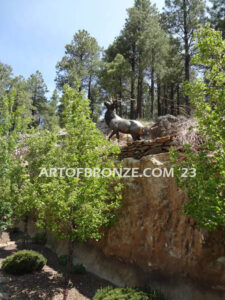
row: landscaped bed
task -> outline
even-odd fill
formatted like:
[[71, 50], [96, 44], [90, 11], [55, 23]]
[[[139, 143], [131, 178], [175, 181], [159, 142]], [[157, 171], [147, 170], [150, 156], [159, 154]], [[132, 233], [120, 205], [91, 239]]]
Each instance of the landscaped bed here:
[[[1, 271], [0, 277], [4, 276], [5, 283], [0, 285], [0, 293], [8, 293], [9, 299], [16, 300], [56, 300], [63, 300], [63, 292], [64, 284], [62, 276], [63, 266], [60, 265], [57, 256], [51, 251], [42, 245], [29, 244], [29, 248], [30, 248], [43, 254], [47, 259], [47, 264], [42, 271], [24, 275], [18, 276], [3, 274]], [[71, 277], [72, 282], [69, 294], [68, 300], [84, 300], [91, 299], [99, 288], [103, 288], [111, 284], [110, 283], [101, 279], [94, 275], [87, 272], [84, 274], [72, 274]], [[20, 249], [21, 244], [18, 240], [18, 233], [10, 236], [8, 233], [4, 233], [0, 242], [0, 263], [5, 258]]]

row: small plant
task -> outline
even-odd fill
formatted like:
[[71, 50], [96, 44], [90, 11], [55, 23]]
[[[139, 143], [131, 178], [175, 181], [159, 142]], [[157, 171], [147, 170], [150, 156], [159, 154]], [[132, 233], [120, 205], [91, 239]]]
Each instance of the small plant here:
[[45, 245], [47, 240], [46, 235], [43, 231], [42, 233], [36, 233], [34, 237], [32, 239], [33, 243], [41, 245]]
[[[75, 264], [77, 265], [72, 265], [71, 272], [71, 273], [76, 274], [85, 274], [86, 272], [86, 270], [84, 266], [82, 265], [84, 264]], [[68, 259], [67, 255], [62, 255], [58, 257], [59, 264], [63, 266], [66, 266], [67, 264], [67, 259]]]
[[2, 266], [2, 270], [6, 272], [7, 273], [15, 275], [22, 275], [27, 273], [31, 273], [35, 271], [39, 271], [46, 265], [47, 259], [41, 254], [35, 251], [29, 250], [21, 250], [23, 251], [19, 251], [14, 254], [9, 256], [3, 261]]
[[104, 288], [97, 291], [97, 292], [93, 298], [93, 300], [119, 300], [117, 299], [124, 300], [163, 300], [165, 299], [161, 294], [154, 290], [152, 290], [148, 293], [140, 290], [136, 288], [115, 288], [110, 286], [105, 288]]
[[142, 289], [143, 291], [149, 295], [149, 299], [152, 300], [165, 300], [165, 299], [164, 295], [160, 292], [162, 291], [160, 291], [152, 288], [148, 285], [143, 288]]
[[85, 274], [86, 272], [86, 268], [82, 265], [84, 264], [75, 264], [77, 265], [73, 265], [72, 268], [71, 272], [74, 274]]
[[58, 261], [60, 265], [65, 266], [67, 265], [67, 255], [62, 255], [58, 257]]

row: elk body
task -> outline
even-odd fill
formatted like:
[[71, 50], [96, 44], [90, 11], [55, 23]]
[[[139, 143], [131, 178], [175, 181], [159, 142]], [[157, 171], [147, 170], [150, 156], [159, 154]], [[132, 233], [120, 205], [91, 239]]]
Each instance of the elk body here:
[[112, 101], [106, 101], [104, 103], [107, 109], [106, 113], [105, 114], [105, 120], [107, 124], [112, 131], [109, 137], [109, 141], [112, 136], [116, 134], [118, 141], [119, 139], [119, 132], [129, 134], [132, 136], [133, 140], [140, 140], [140, 137], [143, 133], [144, 129], [143, 125], [138, 121], [134, 120], [127, 120], [120, 117], [116, 114], [116, 109], [117, 103]]

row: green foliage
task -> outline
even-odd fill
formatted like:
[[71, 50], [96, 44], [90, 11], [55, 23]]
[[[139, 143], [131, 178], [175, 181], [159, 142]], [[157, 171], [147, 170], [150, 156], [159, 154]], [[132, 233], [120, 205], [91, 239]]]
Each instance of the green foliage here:
[[[77, 265], [73, 265], [72, 264], [71, 273], [76, 274], [85, 274], [86, 272], [86, 270], [84, 266], [82, 265], [84, 264], [75, 264]], [[58, 257], [58, 261], [60, 265], [65, 266], [67, 265], [68, 257], [67, 255], [62, 255]]]
[[63, 115], [65, 122], [66, 135], [61, 137], [56, 134], [43, 131], [38, 134], [31, 135], [26, 142], [28, 144], [29, 152], [26, 157], [29, 163], [27, 168], [29, 173], [32, 174], [32, 184], [27, 184], [24, 186], [26, 194], [34, 199], [33, 205], [39, 213], [38, 218], [38, 224], [45, 227], [60, 237], [65, 239], [86, 241], [88, 238], [99, 239], [102, 234], [99, 230], [100, 227], [109, 223], [114, 219], [114, 212], [120, 205], [120, 195], [121, 185], [117, 183], [118, 179], [113, 177], [86, 177], [83, 175], [79, 177], [53, 177], [39, 176], [41, 170], [55, 167], [74, 168], [112, 168], [115, 166], [113, 158], [109, 158], [109, 155], [118, 153], [119, 148], [106, 141], [104, 137], [96, 128], [90, 117], [89, 101], [83, 98], [81, 93], [65, 85], [64, 92], [63, 101], [65, 109]]
[[86, 268], [82, 265], [84, 264], [75, 264], [77, 265], [73, 265], [72, 268], [71, 272], [74, 274], [86, 274]]
[[41, 245], [45, 245], [47, 241], [47, 238], [45, 233], [43, 232], [39, 232], [41, 233], [36, 233], [32, 239], [33, 243]]
[[0, 62], [0, 79], [1, 77], [0, 84], [0, 100], [1, 102], [3, 98], [10, 89], [12, 78], [12, 70], [11, 66], [10, 66], [6, 64], [2, 64], [4, 63]]
[[[91, 36], [86, 30], [79, 30], [73, 37], [71, 43], [65, 46], [65, 56], [58, 62], [56, 67], [57, 75], [56, 79], [57, 87], [61, 90], [63, 90], [63, 86], [67, 84], [71, 87], [76, 87], [73, 85], [79, 81], [80, 90], [85, 90], [90, 101], [92, 115], [96, 120], [96, 113], [98, 116], [98, 101], [97, 96], [96, 89], [99, 90], [97, 83], [97, 78], [101, 63], [100, 60], [101, 49], [98, 44], [95, 38]], [[59, 111], [60, 115], [60, 123], [63, 125], [61, 113], [64, 109], [63, 103], [61, 103]]]
[[118, 288], [110, 287], [110, 286], [103, 289], [98, 290], [94, 297], [93, 296], [93, 300], [119, 300], [117, 299], [124, 300], [163, 300], [164, 298], [162, 295], [155, 291], [151, 290], [150, 293], [146, 293], [138, 289], [132, 288]]
[[67, 255], [62, 255], [58, 257], [59, 264], [63, 266], [66, 266], [67, 262]]
[[25, 129], [29, 121], [22, 117], [23, 112], [22, 107], [15, 108], [16, 89], [13, 89], [2, 99], [0, 107], [0, 173], [0, 204], [1, 202], [0, 211], [0, 231], [4, 230], [11, 224], [12, 208], [12, 201], [14, 197], [13, 190], [13, 184], [14, 172], [17, 167], [18, 163], [15, 156], [15, 151], [20, 133], [22, 133]]
[[12, 87], [15, 91], [15, 97], [14, 110], [22, 108], [23, 112], [21, 116], [21, 117], [25, 119], [29, 119], [31, 122], [33, 117], [32, 114], [32, 110], [34, 109], [32, 101], [32, 95], [28, 89], [28, 84], [26, 80], [21, 76], [20, 76], [13, 78], [11, 81], [11, 85]]
[[47, 261], [45, 257], [41, 254], [35, 251], [29, 250], [21, 250], [23, 251], [19, 251], [14, 254], [7, 257], [2, 263], [2, 270], [6, 272], [7, 273], [15, 275], [22, 275], [27, 273], [31, 273], [35, 271], [39, 271], [43, 268]]
[[28, 89], [28, 90], [31, 94], [32, 103], [33, 107], [32, 111], [33, 119], [33, 126], [38, 126], [43, 124], [44, 122], [44, 117], [46, 109], [47, 101], [46, 94], [48, 91], [47, 87], [45, 83], [42, 75], [40, 71], [37, 71], [33, 74], [31, 74], [27, 81]]
[[122, 55], [118, 53], [112, 62], [105, 63], [104, 67], [101, 73], [100, 82], [101, 80], [101, 85], [109, 94], [115, 98], [121, 98], [126, 95], [127, 95], [126, 91], [128, 82], [127, 82], [130, 75], [131, 69], [130, 71], [130, 66], [123, 56], [124, 55]]
[[[184, 210], [186, 214], [197, 219], [199, 227], [206, 227], [213, 230], [219, 227], [225, 228], [225, 155], [225, 119], [224, 115], [225, 107], [225, 82], [224, 63], [225, 41], [221, 38], [221, 33], [213, 30], [208, 25], [204, 28], [200, 28], [196, 36], [197, 40], [196, 46], [198, 53], [194, 58], [193, 63], [203, 65], [206, 69], [204, 80], [199, 79], [190, 84], [186, 84], [186, 91], [190, 98], [191, 102], [195, 109], [195, 113], [198, 123], [197, 129], [199, 134], [203, 141], [200, 151], [196, 152], [192, 151], [190, 145], [186, 147], [186, 152], [187, 158], [180, 167], [196, 168], [196, 177], [181, 177], [181, 171], [177, 170], [177, 179], [179, 184], [187, 193], [189, 200], [184, 206]], [[173, 152], [174, 160], [176, 159]]]
[[57, 82], [58, 88], [63, 89], [64, 84], [68, 84], [69, 86], [74, 87], [75, 80], [81, 80], [82, 88], [87, 87], [89, 76], [94, 76], [97, 71], [99, 66], [100, 52], [100, 48], [95, 38], [91, 37], [89, 33], [85, 30], [79, 30], [74, 36], [70, 44], [68, 44], [64, 47], [66, 48], [65, 55], [62, 59], [57, 65], [57, 76], [56, 80]]
[[208, 7], [208, 11], [210, 15], [210, 23], [214, 26], [216, 30], [218, 30], [222, 32], [223, 38], [225, 38], [225, 2], [222, 0], [210, 0], [208, 1], [212, 4], [210, 5], [212, 6]]
[[11, 224], [11, 218], [13, 213], [11, 203], [8, 201], [2, 201], [0, 211], [0, 233], [8, 228]]
[[194, 0], [190, 1], [176, 0], [166, 0], [165, 3], [164, 16], [166, 19], [167, 26], [170, 32], [173, 33], [178, 34], [181, 39], [185, 38], [183, 29], [185, 28], [187, 31], [188, 39], [191, 40], [192, 34], [197, 28], [200, 23], [204, 22], [205, 6], [205, 0]]
[[50, 102], [46, 103], [44, 113], [43, 111], [44, 121], [44, 128], [49, 130], [52, 131], [56, 128], [59, 128], [59, 124], [58, 107], [59, 97], [57, 91], [58, 90], [54, 90]]

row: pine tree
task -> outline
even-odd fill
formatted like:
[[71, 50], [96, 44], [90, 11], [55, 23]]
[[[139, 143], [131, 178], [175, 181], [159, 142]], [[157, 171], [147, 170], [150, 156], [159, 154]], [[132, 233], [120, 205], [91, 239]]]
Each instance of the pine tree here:
[[100, 59], [101, 49], [98, 44], [95, 38], [91, 37], [89, 33], [85, 30], [79, 30], [74, 36], [70, 44], [68, 44], [64, 47], [66, 48], [65, 55], [62, 60], [58, 62], [56, 67], [57, 71], [57, 75], [56, 80], [58, 89], [62, 90], [64, 84], [69, 84], [70, 87], [74, 87], [75, 81], [76, 83], [78, 79], [80, 83], [80, 91], [84, 89], [87, 94], [87, 98], [91, 100], [91, 106], [94, 107], [93, 103], [95, 100], [91, 93], [93, 84], [95, 86], [96, 79], [100, 66]]
[[225, 4], [224, 0], [208, 0], [211, 2], [212, 6], [207, 8], [208, 11], [210, 15], [210, 20], [211, 24], [216, 28], [214, 29], [221, 31], [224, 39], [225, 37]]
[[43, 77], [40, 71], [36, 71], [34, 74], [30, 75], [30, 76], [27, 81], [28, 86], [28, 90], [31, 94], [32, 100], [33, 110], [32, 108], [33, 122], [33, 126], [36, 126], [43, 125], [44, 120], [44, 116], [46, 108], [47, 101], [46, 94], [48, 91], [47, 86], [44, 81]]
[[[167, 26], [170, 33], [178, 36], [183, 46], [184, 54], [184, 72], [186, 81], [190, 81], [191, 58], [193, 55], [193, 33], [197, 30], [198, 24], [202, 23], [204, 22], [205, 4], [205, 0], [191, 0], [193, 1], [185, 0], [166, 0], [165, 2], [164, 17], [166, 21]], [[187, 109], [189, 112], [189, 98], [190, 97], [186, 96], [186, 103]]]
[[0, 101], [2, 100], [6, 93], [6, 92], [10, 90], [11, 85], [12, 75], [13, 75], [11, 66], [10, 66], [6, 64], [2, 64], [4, 63], [0, 62]]
[[11, 89], [14, 89], [15, 93], [15, 97], [14, 108], [15, 112], [18, 109], [22, 108], [23, 112], [23, 118], [28, 118], [32, 124], [33, 119], [32, 112], [34, 108], [33, 106], [32, 99], [32, 94], [29, 92], [28, 87], [27, 81], [21, 76], [19, 76], [14, 78], [13, 78], [11, 82]]
[[129, 89], [130, 65], [129, 64], [122, 55], [118, 53], [114, 59], [113, 61], [104, 64], [103, 70], [101, 71], [100, 78], [100, 83], [101, 85], [107, 93], [109, 97], [112, 97], [116, 99], [119, 99], [119, 113], [121, 117], [122, 115], [122, 99], [130, 97], [129, 96], [128, 92], [129, 93], [128, 89]]
[[50, 130], [51, 132], [54, 128], [59, 126], [59, 119], [58, 110], [59, 96], [56, 89], [53, 92], [50, 102], [47, 103], [44, 115], [44, 128]]

